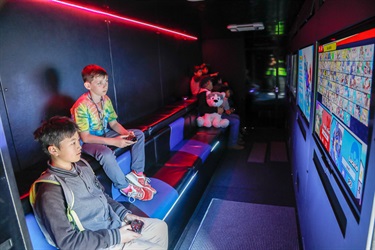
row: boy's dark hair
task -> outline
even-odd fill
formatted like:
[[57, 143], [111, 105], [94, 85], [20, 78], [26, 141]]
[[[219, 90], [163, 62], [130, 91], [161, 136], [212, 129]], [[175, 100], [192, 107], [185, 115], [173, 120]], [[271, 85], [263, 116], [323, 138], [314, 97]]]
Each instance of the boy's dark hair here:
[[212, 81], [212, 77], [208, 76], [206, 76], [202, 78], [200, 82], [200, 87], [202, 88], [206, 88], [208, 86], [208, 82], [211, 81]]
[[206, 68], [208, 69], [209, 67], [209, 65], [205, 63], [202, 63], [200, 66], [200, 67], [202, 70]]
[[70, 138], [79, 130], [77, 125], [73, 121], [67, 117], [61, 116], [55, 116], [44, 122], [41, 126], [34, 131], [34, 139], [41, 143], [43, 151], [49, 155], [48, 148], [49, 146], [53, 145], [59, 148], [60, 142], [66, 138]]
[[86, 81], [91, 83], [95, 76], [99, 75], [103, 76], [107, 76], [108, 75], [105, 69], [97, 65], [93, 64], [92, 64], [84, 67], [81, 73], [83, 81], [86, 82]]
[[197, 73], [200, 69], [201, 71], [201, 67], [199, 66], [194, 66], [194, 73]]
[[230, 90], [232, 89], [228, 86], [224, 86], [226, 85], [222, 86], [221, 86], [219, 90], [221, 92], [226, 92], [228, 90], [232, 91]]

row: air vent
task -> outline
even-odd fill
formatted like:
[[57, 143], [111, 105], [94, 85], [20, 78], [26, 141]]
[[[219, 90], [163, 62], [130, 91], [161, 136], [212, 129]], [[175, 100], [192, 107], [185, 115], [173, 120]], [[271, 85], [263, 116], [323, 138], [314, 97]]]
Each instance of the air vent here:
[[227, 26], [228, 29], [233, 32], [251, 31], [262, 30], [264, 30], [264, 26], [262, 22], [256, 22], [258, 23], [244, 24], [232, 24]]

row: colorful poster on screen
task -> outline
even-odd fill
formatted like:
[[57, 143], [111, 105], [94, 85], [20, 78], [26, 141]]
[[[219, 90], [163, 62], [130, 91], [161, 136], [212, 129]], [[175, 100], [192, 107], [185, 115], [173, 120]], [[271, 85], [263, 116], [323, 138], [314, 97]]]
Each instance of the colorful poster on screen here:
[[340, 123], [337, 119], [333, 118], [332, 120], [330, 136], [330, 153], [331, 157], [335, 164], [338, 170], [341, 174], [346, 184], [350, 189], [353, 194], [357, 199], [361, 198], [362, 191], [363, 175], [364, 169], [363, 165], [366, 164], [366, 158], [367, 146], [346, 129]]
[[[318, 50], [316, 91], [315, 100], [314, 132], [328, 155], [342, 186], [346, 189], [351, 200], [360, 208], [362, 200], [368, 154], [368, 145], [370, 134], [370, 118], [373, 95], [372, 87], [374, 80], [373, 76], [375, 41], [375, 28], [360, 33], [320, 45]], [[327, 134], [329, 139], [327, 143]]]
[[330, 135], [331, 119], [331, 115], [321, 106], [319, 102], [317, 102], [315, 118], [315, 131], [319, 136], [319, 138], [321, 141], [326, 150], [329, 151], [330, 149]]
[[299, 50], [298, 59], [298, 105], [308, 122], [310, 121], [311, 95], [312, 93], [313, 63], [313, 56], [314, 46], [312, 45], [303, 49]]

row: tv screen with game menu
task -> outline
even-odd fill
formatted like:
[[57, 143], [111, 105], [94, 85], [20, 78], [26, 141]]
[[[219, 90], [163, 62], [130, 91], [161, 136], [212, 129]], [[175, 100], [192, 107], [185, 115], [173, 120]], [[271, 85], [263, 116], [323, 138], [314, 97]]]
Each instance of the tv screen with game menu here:
[[371, 99], [374, 92], [373, 84], [374, 76], [373, 72], [374, 60], [375, 28], [353, 32], [346, 32], [344, 37], [332, 37], [320, 43], [318, 50], [315, 104], [314, 125], [314, 135], [327, 157], [348, 200], [352, 203], [358, 214], [361, 208], [369, 149], [371, 127], [370, 122], [370, 112], [375, 113]]

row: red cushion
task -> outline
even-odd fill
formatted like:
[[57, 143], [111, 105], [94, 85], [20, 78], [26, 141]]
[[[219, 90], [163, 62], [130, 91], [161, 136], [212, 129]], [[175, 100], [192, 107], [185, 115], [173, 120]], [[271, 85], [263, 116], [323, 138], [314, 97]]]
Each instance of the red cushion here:
[[177, 151], [165, 164], [164, 166], [169, 167], [174, 167], [191, 168], [195, 166], [198, 162], [201, 159], [197, 156], [186, 152], [181, 151]]
[[165, 182], [175, 188], [176, 188], [179, 183], [183, 180], [185, 176], [189, 171], [187, 168], [173, 167], [162, 167], [153, 177], [161, 180]]

